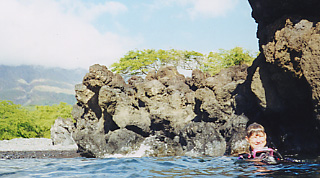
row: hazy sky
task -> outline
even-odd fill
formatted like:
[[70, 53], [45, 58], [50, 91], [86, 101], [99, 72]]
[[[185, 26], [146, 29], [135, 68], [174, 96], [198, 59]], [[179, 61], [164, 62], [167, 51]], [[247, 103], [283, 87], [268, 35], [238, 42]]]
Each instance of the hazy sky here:
[[74, 68], [80, 67], [87, 69], [91, 65], [97, 63], [109, 66], [120, 58], [130, 50], [141, 49], [168, 49], [193, 50], [207, 54], [211, 51], [216, 51], [221, 48], [230, 49], [236, 46], [243, 47], [254, 52], [259, 51], [256, 36], [256, 24], [251, 17], [251, 9], [247, 0], [121, 0], [117, 1], [99, 0], [0, 0], [0, 64], [11, 65], [40, 65], [53, 67]]

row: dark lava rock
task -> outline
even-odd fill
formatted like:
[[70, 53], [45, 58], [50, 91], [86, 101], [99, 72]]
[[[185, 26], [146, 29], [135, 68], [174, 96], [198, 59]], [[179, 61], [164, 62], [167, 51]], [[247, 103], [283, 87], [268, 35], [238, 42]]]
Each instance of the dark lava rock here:
[[[76, 86], [76, 97], [78, 101], [73, 110], [73, 116], [76, 120], [76, 125], [73, 133], [73, 137], [77, 144], [82, 155], [88, 157], [101, 157], [114, 154], [130, 154], [148, 146], [149, 150], [143, 153], [143, 156], [161, 156], [202, 155], [219, 156], [224, 155], [227, 149], [233, 149], [233, 153], [238, 153], [238, 147], [231, 147], [231, 137], [238, 131], [230, 127], [241, 127], [245, 130], [245, 124], [235, 125], [233, 121], [236, 116], [233, 110], [234, 97], [233, 93], [238, 85], [244, 82], [247, 66], [237, 66], [224, 70], [216, 76], [212, 77], [195, 69], [192, 78], [186, 78], [173, 67], [163, 67], [156, 71], [151, 71], [145, 79], [134, 76], [129, 79], [127, 84], [123, 82], [119, 75], [112, 74], [105, 66], [95, 65], [90, 67], [89, 73], [84, 78], [83, 83]], [[201, 126], [201, 131], [193, 137], [186, 133], [190, 130], [198, 130]], [[219, 126], [225, 130], [219, 130]], [[220, 132], [224, 133], [223, 137]]]
[[264, 125], [268, 133], [269, 139], [278, 147], [281, 152], [289, 154], [303, 153], [319, 155], [320, 145], [320, 82], [320, 10], [320, 1], [316, 0], [310, 0], [306, 1], [298, 0], [249, 0], [253, 10], [252, 14], [258, 23], [258, 35], [261, 55], [254, 62], [254, 64], [248, 70], [248, 76], [246, 82], [238, 87], [238, 93], [236, 113], [244, 113], [252, 122], [256, 121]]

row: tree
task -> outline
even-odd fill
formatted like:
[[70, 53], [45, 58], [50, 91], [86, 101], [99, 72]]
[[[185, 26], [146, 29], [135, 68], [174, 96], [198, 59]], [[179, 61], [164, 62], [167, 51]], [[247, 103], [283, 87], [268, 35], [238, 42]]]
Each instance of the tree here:
[[158, 50], [150, 49], [130, 51], [123, 57], [121, 58], [119, 62], [111, 65], [111, 71], [126, 75], [145, 75], [151, 70], [158, 70], [162, 66], [170, 65], [182, 69], [188, 70], [199, 69], [205, 72], [207, 72], [213, 75], [217, 73], [222, 69], [235, 65], [247, 64], [250, 65], [256, 56], [251, 54], [250, 52], [240, 47], [236, 47], [230, 50], [226, 50], [220, 49], [219, 52], [210, 52], [207, 56], [195, 51], [177, 50], [172, 49], [168, 50]]
[[26, 109], [25, 109], [20, 105], [16, 105], [12, 103], [14, 102], [8, 101], [0, 101], [0, 139], [10, 139], [20, 137], [26, 138], [35, 137], [39, 137], [41, 131], [40, 127], [37, 126], [32, 118]]
[[211, 74], [212, 75], [216, 74], [216, 73], [220, 72], [221, 69], [230, 67], [230, 66], [246, 64], [251, 65], [253, 61], [256, 57], [257, 56], [256, 54], [252, 54], [248, 51], [240, 47], [235, 47], [235, 48], [228, 50], [220, 49], [219, 52], [210, 52], [203, 62], [202, 70]]
[[191, 70], [195, 68], [199, 68], [199, 66], [203, 57], [203, 54], [194, 51], [190, 51], [174, 50], [175, 49], [168, 50], [164, 50], [144, 49], [146, 50], [141, 50], [129, 51], [125, 56], [121, 58], [119, 62], [111, 65], [112, 71], [123, 74], [136, 75], [145, 75], [151, 70], [158, 70], [161, 66], [172, 65], [170, 66], [180, 67], [184, 69]]
[[32, 106], [24, 107], [15, 104], [11, 101], [5, 101], [7, 100], [1, 101], [0, 99], [0, 140], [7, 139], [17, 138], [21, 137], [24, 138], [28, 138], [43, 137], [50, 138], [50, 129], [54, 122], [58, 117], [71, 118], [72, 106], [62, 102], [58, 105], [46, 106]]
[[173, 50], [173, 59], [174, 57], [176, 62], [174, 66], [179, 67], [182, 69], [189, 70], [200, 69], [202, 65], [204, 58], [205, 60], [205, 55], [202, 54], [202, 53], [194, 51], [191, 51]]
[[51, 106], [35, 106], [35, 108], [32, 112], [31, 110], [30, 113], [35, 120], [36, 120], [36, 124], [41, 128], [41, 137], [50, 138], [51, 134], [50, 130], [52, 125], [54, 124], [55, 120], [59, 118], [59, 117], [66, 118], [72, 118], [71, 114], [72, 110], [72, 106], [62, 102], [61, 101], [59, 105], [55, 104]]

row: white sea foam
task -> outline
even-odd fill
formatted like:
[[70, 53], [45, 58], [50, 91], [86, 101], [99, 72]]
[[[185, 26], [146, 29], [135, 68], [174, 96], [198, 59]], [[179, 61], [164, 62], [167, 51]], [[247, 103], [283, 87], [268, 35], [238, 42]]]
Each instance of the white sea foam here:
[[151, 146], [146, 144], [143, 142], [139, 148], [138, 150], [135, 150], [130, 153], [124, 155], [122, 154], [106, 154], [102, 157], [107, 158], [122, 158], [143, 157], [149, 155], [147, 154], [152, 154]]

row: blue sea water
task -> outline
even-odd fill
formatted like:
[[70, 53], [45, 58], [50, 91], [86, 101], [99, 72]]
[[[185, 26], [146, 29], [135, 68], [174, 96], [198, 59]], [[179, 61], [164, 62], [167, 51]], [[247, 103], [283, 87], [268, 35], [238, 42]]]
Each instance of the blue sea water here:
[[259, 176], [266, 177], [320, 177], [320, 165], [319, 161], [307, 161], [304, 163], [288, 163], [273, 165], [263, 165], [255, 162], [239, 161], [234, 157], [204, 157], [200, 158], [182, 157], [168, 157], [162, 158], [144, 157], [142, 158], [117, 158], [91, 159], [87, 158], [41, 159], [24, 159], [0, 160], [0, 177], [87, 177], [113, 177], [117, 178], [124, 177], [255, 177]]

